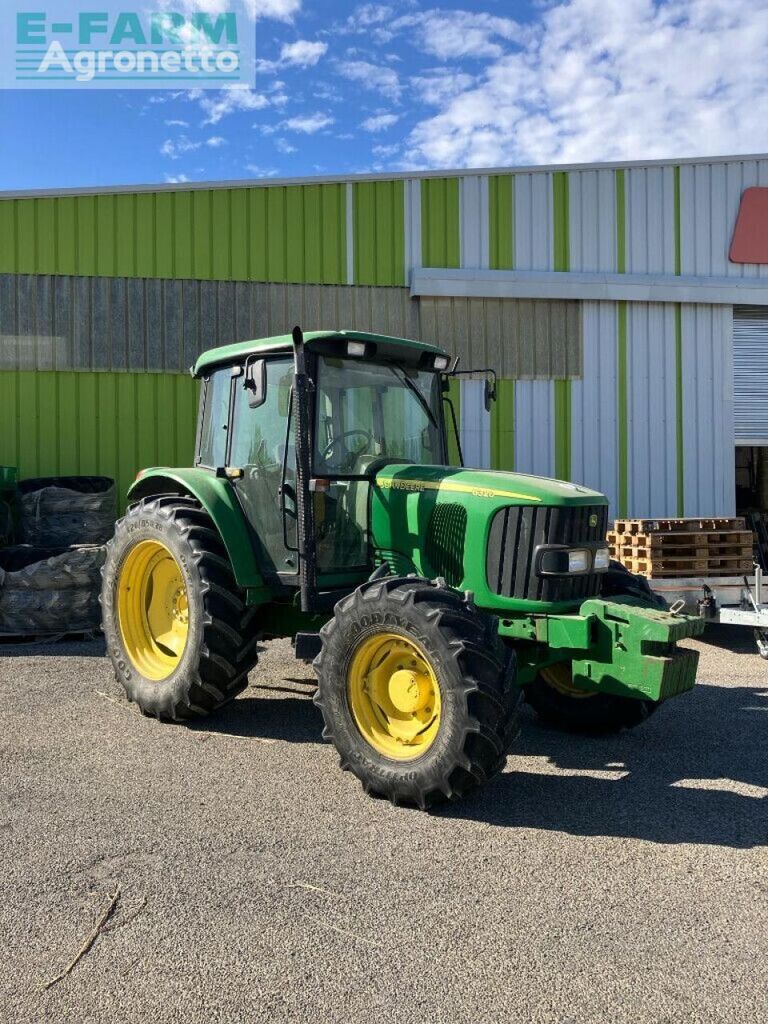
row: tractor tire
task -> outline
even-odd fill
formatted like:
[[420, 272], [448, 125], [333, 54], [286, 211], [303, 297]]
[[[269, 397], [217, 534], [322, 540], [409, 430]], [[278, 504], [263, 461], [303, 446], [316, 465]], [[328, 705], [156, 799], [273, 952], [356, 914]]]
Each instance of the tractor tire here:
[[335, 745], [342, 769], [352, 771], [367, 793], [387, 798], [394, 804], [414, 804], [423, 809], [459, 798], [503, 769], [508, 750], [518, 731], [516, 715], [521, 693], [515, 685], [516, 657], [498, 637], [495, 619], [475, 609], [464, 597], [443, 584], [413, 577], [372, 580], [337, 604], [334, 616], [321, 632], [322, 649], [314, 664], [319, 679], [315, 701], [324, 719], [323, 737]]
[[102, 582], [101, 605], [107, 650], [118, 680], [144, 714], [168, 721], [187, 721], [207, 716], [233, 700], [247, 685], [247, 675], [257, 662], [257, 643], [250, 629], [253, 612], [246, 608], [244, 592], [237, 586], [227, 552], [208, 514], [192, 499], [176, 496], [149, 497], [136, 505], [117, 523], [114, 537], [108, 544]]
[[[534, 682], [525, 688], [525, 698], [543, 724], [565, 732], [589, 735], [609, 735], [637, 727], [647, 720], [660, 707], [660, 702], [624, 697], [603, 693], [574, 692], [573, 696], [564, 691], [570, 687], [570, 663], [563, 663], [541, 672]], [[553, 669], [562, 671], [562, 676]]]
[[632, 573], [624, 566], [620, 562], [611, 560], [608, 572], [603, 575], [601, 596], [607, 599], [617, 596], [625, 596], [635, 598], [648, 607], [664, 611], [668, 610], [669, 606], [664, 597], [654, 591], [647, 578]]
[[[570, 683], [570, 664], [562, 663], [542, 672], [533, 683], [525, 688], [525, 699], [545, 725], [568, 732], [592, 735], [609, 735], [639, 726], [658, 710], [662, 702], [622, 697], [610, 694], [579, 691]], [[607, 599], [620, 596], [632, 597], [648, 607], [667, 610], [668, 606], [664, 598], [654, 592], [646, 578], [632, 574], [621, 563], [612, 561], [609, 570], [603, 578], [602, 596]]]

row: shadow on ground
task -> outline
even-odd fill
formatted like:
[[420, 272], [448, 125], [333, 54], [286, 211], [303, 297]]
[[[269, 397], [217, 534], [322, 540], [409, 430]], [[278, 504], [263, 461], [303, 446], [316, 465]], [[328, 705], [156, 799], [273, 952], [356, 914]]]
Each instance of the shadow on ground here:
[[285, 685], [251, 686], [245, 694], [213, 716], [187, 726], [190, 730], [224, 734], [239, 737], [249, 737], [278, 740], [290, 743], [321, 744], [322, 717], [311, 701], [316, 686], [303, 680], [284, 680]]
[[[479, 821], [498, 826], [559, 831], [582, 836], [612, 836], [643, 839], [664, 844], [691, 843], [747, 848], [768, 844], [768, 693], [746, 687], [721, 687], [706, 685], [664, 706], [644, 727], [613, 737], [578, 737], [542, 728], [528, 708], [523, 711], [523, 731], [511, 753], [507, 772], [455, 805], [435, 811], [438, 816]], [[200, 724], [201, 729], [244, 737], [270, 738], [293, 743], [320, 743], [321, 719], [309, 698], [315, 689], [310, 681], [286, 679], [279, 684], [253, 688], [219, 715]], [[526, 759], [532, 759], [536, 770], [526, 770]]]
[[[607, 738], [570, 737], [539, 726], [526, 710], [522, 735], [512, 752], [508, 771], [459, 804], [438, 812], [444, 816], [481, 821], [494, 825], [560, 831], [583, 836], [613, 836], [643, 839], [660, 843], [695, 843], [747, 848], [768, 844], [768, 691], [737, 687], [730, 688], [706, 685], [660, 709], [656, 716], [638, 730]], [[525, 771], [524, 757], [544, 758], [562, 774]], [[589, 776], [588, 772], [603, 773], [608, 777]]]

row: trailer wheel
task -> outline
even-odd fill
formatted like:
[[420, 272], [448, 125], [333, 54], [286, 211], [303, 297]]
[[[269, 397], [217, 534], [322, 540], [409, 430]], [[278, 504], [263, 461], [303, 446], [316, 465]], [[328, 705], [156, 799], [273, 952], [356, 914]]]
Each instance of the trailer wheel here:
[[322, 651], [315, 661], [319, 684], [315, 702], [324, 716], [324, 738], [336, 745], [342, 769], [354, 772], [366, 792], [425, 809], [443, 801], [456, 799], [502, 770], [517, 727], [518, 690], [514, 685], [516, 656], [500, 641], [494, 620], [470, 606], [462, 596], [440, 584], [412, 578], [385, 578], [361, 587], [336, 606], [334, 617], [322, 630]]
[[194, 500], [176, 496], [145, 498], [117, 523], [114, 539], [109, 543], [103, 573], [101, 604], [107, 649], [117, 677], [129, 697], [144, 713], [163, 720], [182, 721], [202, 717], [225, 705], [247, 686], [247, 673], [257, 663], [256, 639], [249, 635], [249, 618], [243, 593], [236, 584], [226, 550], [209, 517]]

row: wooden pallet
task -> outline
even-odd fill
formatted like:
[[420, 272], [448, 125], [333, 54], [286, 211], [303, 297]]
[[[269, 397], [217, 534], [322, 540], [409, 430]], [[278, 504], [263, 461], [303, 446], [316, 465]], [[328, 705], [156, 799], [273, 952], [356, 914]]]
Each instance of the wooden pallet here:
[[705, 557], [717, 555], [738, 555], [751, 558], [753, 549], [753, 534], [748, 531], [722, 531], [707, 533], [681, 533], [622, 534], [613, 531], [608, 534], [608, 541], [617, 556], [639, 557], [663, 554], [696, 557]]
[[747, 528], [744, 517], [732, 518], [668, 519], [625, 519], [615, 520], [613, 532], [632, 535], [643, 534], [673, 533], [671, 532], [693, 533], [724, 531], [743, 531]]
[[753, 559], [703, 559], [699, 560], [683, 559], [662, 561], [639, 558], [635, 559], [623, 560], [622, 564], [633, 573], [651, 578], [729, 577], [738, 576], [752, 573]]
[[608, 536], [612, 557], [634, 573], [653, 578], [669, 577], [736, 576], [752, 572], [754, 535], [746, 529], [744, 519], [712, 518], [714, 519], [638, 520], [619, 520]]

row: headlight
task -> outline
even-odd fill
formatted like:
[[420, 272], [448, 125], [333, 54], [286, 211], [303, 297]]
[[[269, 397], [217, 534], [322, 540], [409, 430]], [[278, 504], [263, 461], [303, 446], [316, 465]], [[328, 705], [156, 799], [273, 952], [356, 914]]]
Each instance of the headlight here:
[[433, 364], [435, 370], [442, 372], [447, 371], [450, 365], [450, 358], [446, 356], [436, 356]]
[[548, 546], [544, 545], [538, 551], [536, 566], [537, 575], [545, 577], [549, 576], [560, 577], [585, 575], [595, 572], [605, 572], [610, 566], [610, 551], [606, 548], [598, 548], [594, 546], [570, 549], [565, 546]]
[[604, 571], [610, 569], [610, 551], [607, 547], [602, 549], [598, 549], [595, 553], [593, 566], [595, 571]]
[[360, 358], [366, 356], [366, 345], [364, 342], [350, 341], [347, 346], [347, 356]]
[[574, 574], [585, 573], [589, 571], [590, 565], [590, 552], [583, 549], [568, 551], [568, 574]]

